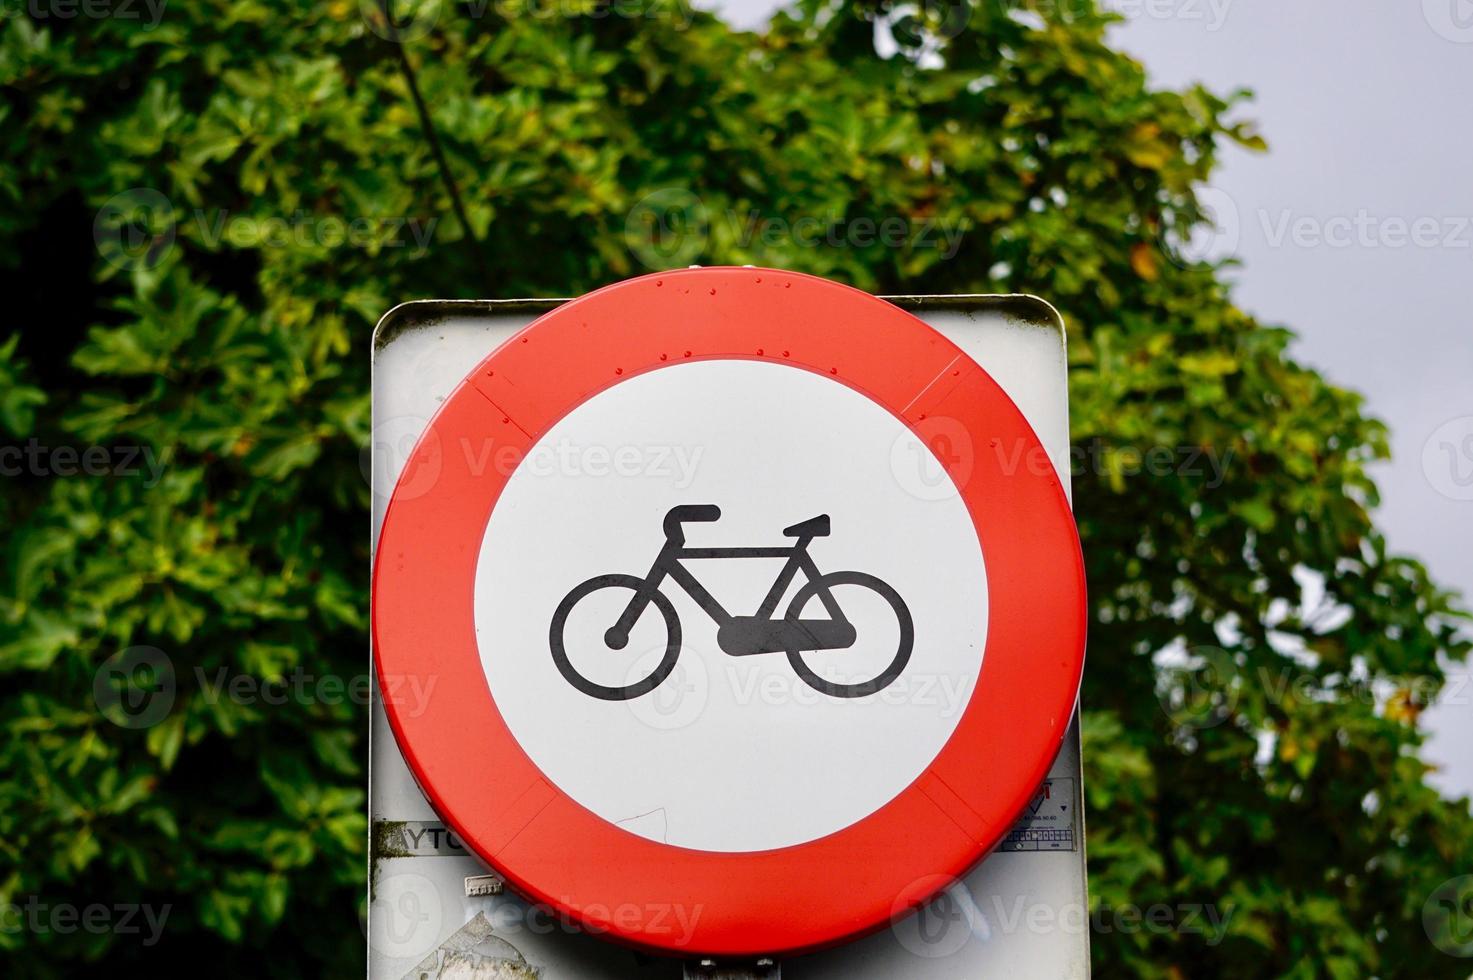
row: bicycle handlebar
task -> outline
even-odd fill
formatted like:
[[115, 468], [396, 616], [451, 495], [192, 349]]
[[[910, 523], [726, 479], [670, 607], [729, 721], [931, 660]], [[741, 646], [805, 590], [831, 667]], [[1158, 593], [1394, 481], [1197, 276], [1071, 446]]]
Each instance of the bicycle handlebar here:
[[684, 534], [681, 527], [682, 523], [711, 522], [717, 521], [722, 514], [718, 505], [678, 505], [668, 511], [663, 522], [663, 529], [668, 539], [677, 544], [684, 544]]

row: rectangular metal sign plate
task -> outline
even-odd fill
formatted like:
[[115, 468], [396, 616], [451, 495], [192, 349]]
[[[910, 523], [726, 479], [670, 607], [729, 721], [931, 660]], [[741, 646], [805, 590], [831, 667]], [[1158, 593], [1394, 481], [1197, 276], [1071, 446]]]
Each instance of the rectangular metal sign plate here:
[[[390, 730], [376, 692], [371, 715], [369, 980], [535, 977], [545, 980], [614, 980], [683, 977], [683, 963], [641, 954], [579, 932], [557, 911], [530, 905], [511, 891], [483, 886], [488, 871], [439, 820], [414, 782]], [[1017, 825], [990, 857], [924, 909], [881, 932], [842, 947], [781, 962], [781, 975], [789, 980], [962, 980], [998, 976], [1065, 980], [1089, 976], [1088, 920], [1077, 719], [1044, 784]], [[399, 442], [412, 440], [471, 367], [560, 300], [417, 301], [386, 314], [375, 333], [373, 355], [373, 540], [377, 539], [388, 497], [406, 453]], [[1041, 300], [1019, 296], [888, 297], [939, 330], [992, 375], [1025, 414], [1063, 480], [1069, 486], [1068, 412], [1063, 327], [1054, 310]]]

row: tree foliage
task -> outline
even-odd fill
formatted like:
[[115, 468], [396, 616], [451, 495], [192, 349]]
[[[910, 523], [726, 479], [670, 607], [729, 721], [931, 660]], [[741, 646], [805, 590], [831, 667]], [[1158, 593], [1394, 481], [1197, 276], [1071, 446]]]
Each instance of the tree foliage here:
[[[671, 0], [466, 3], [401, 0], [397, 43], [374, 3], [202, 0], [135, 17], [6, 16], [0, 31], [0, 267], [9, 322], [0, 349], [0, 426], [9, 445], [48, 450], [3, 482], [0, 581], [0, 900], [170, 905], [164, 941], [80, 930], [0, 931], [10, 975], [60, 975], [85, 962], [191, 969], [207, 955], [217, 976], [362, 974], [365, 710], [351, 698], [291, 698], [281, 705], [212, 696], [201, 678], [361, 677], [366, 670], [368, 349], [375, 318], [410, 297], [571, 295], [662, 264], [757, 263], [816, 273], [879, 292], [1031, 291], [1054, 301], [1068, 321], [1076, 496], [1094, 607], [1084, 698], [1092, 903], [1107, 909], [1205, 902], [1231, 914], [1221, 943], [1184, 931], [1095, 935], [1095, 965], [1105, 977], [1454, 976], [1467, 970], [1423, 935], [1423, 900], [1473, 858], [1467, 802], [1445, 803], [1426, 783], [1417, 713], [1467, 650], [1453, 602], [1416, 562], [1389, 554], [1370, 517], [1377, 498], [1365, 464], [1387, 454], [1385, 435], [1352, 395], [1292, 361], [1289, 332], [1260, 324], [1233, 305], [1224, 269], [1181, 254], [1207, 221], [1197, 195], [1224, 143], [1261, 144], [1235, 117], [1241, 96], [1152, 88], [1139, 65], [1110, 47], [1092, 2], [925, 4], [917, 15], [866, 0], [809, 1], [761, 34], [736, 32]], [[138, 648], [163, 650], [177, 675], [172, 710], [154, 725], [118, 725], [97, 707], [99, 669]], [[413, 68], [470, 225], [463, 225], [415, 109], [400, 53]], [[106, 449], [108, 472], [62, 476], [58, 447]], [[121, 461], [132, 446], [163, 460], [158, 473]], [[899, 237], [863, 233], [899, 218]]]

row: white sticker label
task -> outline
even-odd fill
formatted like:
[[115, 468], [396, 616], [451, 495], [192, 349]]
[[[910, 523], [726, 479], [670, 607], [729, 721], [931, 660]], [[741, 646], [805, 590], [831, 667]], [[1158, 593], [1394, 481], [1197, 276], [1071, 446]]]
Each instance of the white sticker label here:
[[1039, 788], [1014, 826], [999, 845], [997, 850], [1015, 852], [1058, 851], [1073, 851], [1077, 849], [1076, 827], [1079, 820], [1079, 809], [1075, 791], [1075, 780], [1071, 778], [1047, 779]]

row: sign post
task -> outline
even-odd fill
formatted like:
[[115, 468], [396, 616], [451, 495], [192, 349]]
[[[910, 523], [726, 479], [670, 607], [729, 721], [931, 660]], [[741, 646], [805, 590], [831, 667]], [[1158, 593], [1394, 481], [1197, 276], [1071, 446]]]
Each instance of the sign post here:
[[[402, 308], [382, 323], [376, 343], [374, 650], [383, 717], [375, 716], [373, 901], [370, 914], [371, 975], [398, 976], [507, 942], [528, 969], [551, 977], [649, 975], [629, 957], [678, 957], [699, 977], [739, 963], [774, 974], [783, 959], [815, 977], [864, 945], [873, 964], [898, 953], [922, 961], [905, 975], [961, 975], [963, 945], [1024, 948], [996, 937], [1009, 918], [968, 887], [978, 864], [1063, 857], [1084, 924], [1077, 745], [1069, 736], [1084, 651], [1083, 569], [1068, 501], [1062, 376], [1017, 385], [1062, 367], [1058, 322], [1044, 304], [1022, 298], [961, 301], [946, 312], [966, 320], [982, 309], [1016, 335], [942, 332], [904, 308], [929, 301], [888, 302], [831, 282], [773, 270], [712, 268], [643, 276], [552, 307], [528, 326], [529, 308], [440, 304], [441, 324], [415, 329]], [[417, 859], [432, 826], [469, 880], [491, 872], [511, 888], [449, 897], [429, 875], [388, 866]], [[943, 952], [932, 928], [910, 932], [943, 905], [965, 933]], [[474, 903], [517, 912], [502, 923]]]

